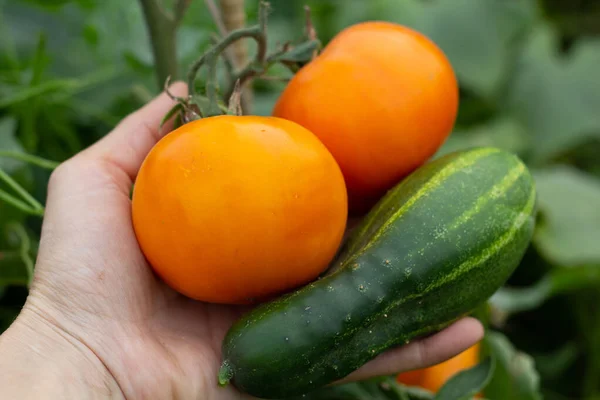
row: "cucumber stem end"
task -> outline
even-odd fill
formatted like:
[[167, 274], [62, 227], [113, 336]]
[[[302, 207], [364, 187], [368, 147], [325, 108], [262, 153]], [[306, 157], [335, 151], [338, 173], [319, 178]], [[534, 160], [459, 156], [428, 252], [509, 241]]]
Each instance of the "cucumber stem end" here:
[[218, 374], [218, 382], [220, 386], [225, 386], [229, 383], [233, 376], [233, 371], [228, 361], [224, 361], [222, 364]]

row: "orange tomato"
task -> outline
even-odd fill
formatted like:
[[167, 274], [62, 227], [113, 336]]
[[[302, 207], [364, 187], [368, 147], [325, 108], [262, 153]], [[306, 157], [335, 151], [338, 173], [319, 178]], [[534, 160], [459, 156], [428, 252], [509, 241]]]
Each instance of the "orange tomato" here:
[[439, 364], [426, 368], [402, 373], [397, 376], [398, 382], [412, 386], [419, 386], [435, 393], [452, 377], [459, 372], [475, 366], [479, 361], [479, 342], [463, 352], [448, 360]]
[[298, 72], [290, 82], [276, 104], [273, 115], [297, 122], [316, 134], [331, 152], [342, 169], [349, 194], [350, 207], [355, 213], [365, 211], [389, 189], [433, 155], [452, 130], [456, 117], [458, 105], [458, 86], [452, 67], [442, 51], [431, 41], [421, 34], [402, 26], [384, 22], [365, 22], [348, 28], [337, 35], [317, 58]]
[[312, 133], [294, 122], [272, 117], [255, 117], [220, 116], [198, 120], [182, 126], [165, 137], [153, 148], [142, 165], [134, 189], [132, 209], [133, 224], [141, 249], [156, 272], [169, 286], [192, 298], [209, 302], [233, 304], [247, 303], [288, 290], [313, 280], [325, 269], [337, 250], [344, 232], [347, 215], [347, 196], [342, 174], [332, 155]]
[[420, 369], [416, 370], [408, 371], [398, 374], [397, 381], [405, 385], [410, 386], [420, 386], [423, 379], [425, 369]]

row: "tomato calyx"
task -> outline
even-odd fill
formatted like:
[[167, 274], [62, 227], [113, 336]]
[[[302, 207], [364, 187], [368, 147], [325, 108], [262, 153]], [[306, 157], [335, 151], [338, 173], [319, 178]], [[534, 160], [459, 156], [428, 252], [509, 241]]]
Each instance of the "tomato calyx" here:
[[[244, 86], [253, 79], [258, 78], [269, 79], [268, 72], [272, 66], [279, 63], [285, 66], [293, 73], [297, 72], [303, 65], [313, 60], [322, 46], [318, 38], [310, 17], [310, 9], [305, 6], [306, 16], [306, 25], [303, 40], [299, 43], [294, 45], [290, 42], [285, 43], [268, 55], [268, 43], [267, 26], [270, 4], [261, 0], [259, 8], [259, 17], [256, 25], [232, 31], [226, 36], [217, 40], [213, 45], [192, 64], [187, 75], [188, 90], [190, 94], [185, 98], [174, 96], [169, 92], [168, 87], [170, 80], [166, 79], [164, 91], [177, 103], [164, 117], [162, 123], [177, 115], [179, 124], [184, 124], [188, 122], [202, 118], [226, 114], [235, 115], [241, 115], [242, 111], [239, 97]], [[257, 52], [255, 58], [244, 67], [236, 72], [225, 56], [227, 50], [234, 42], [248, 37], [257, 43]], [[227, 88], [223, 93], [219, 93], [217, 70], [218, 61], [222, 58], [226, 61], [228, 73], [228, 79]], [[195, 84], [198, 73], [202, 67], [206, 67], [209, 73], [204, 83], [205, 93], [200, 93]]]

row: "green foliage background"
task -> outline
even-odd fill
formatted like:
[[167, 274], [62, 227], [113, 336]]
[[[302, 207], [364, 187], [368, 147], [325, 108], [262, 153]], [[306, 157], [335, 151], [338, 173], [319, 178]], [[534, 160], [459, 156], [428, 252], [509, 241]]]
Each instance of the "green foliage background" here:
[[[486, 337], [486, 347], [499, 360], [485, 396], [497, 399], [600, 399], [600, 36], [600, 0], [271, 0], [273, 10], [269, 25], [270, 36], [281, 41], [298, 38], [302, 31], [304, 4], [310, 4], [319, 36], [325, 43], [341, 29], [360, 20], [379, 19], [402, 23], [425, 33], [441, 46], [452, 62], [461, 83], [461, 107], [455, 131], [439, 153], [471, 146], [493, 145], [517, 152], [533, 170], [539, 193], [539, 219], [533, 244], [509, 284], [495, 295], [480, 314], [494, 332]], [[128, 113], [145, 103], [160, 90], [155, 83], [153, 60], [139, 3], [132, 0], [0, 0], [0, 150], [22, 151], [61, 162], [101, 137]], [[10, 324], [25, 300], [39, 238], [41, 221], [0, 202], [0, 332]], [[210, 34], [216, 29], [202, 1], [194, 0], [178, 33], [178, 57], [185, 68], [209, 45]], [[49, 171], [0, 157], [0, 167], [43, 202]], [[327, 398], [410, 398], [391, 390], [384, 381], [320, 393]], [[273, 81], [256, 81], [254, 113], [267, 115], [284, 84]], [[257, 10], [254, 0], [247, 2], [249, 19], [254, 20]]]

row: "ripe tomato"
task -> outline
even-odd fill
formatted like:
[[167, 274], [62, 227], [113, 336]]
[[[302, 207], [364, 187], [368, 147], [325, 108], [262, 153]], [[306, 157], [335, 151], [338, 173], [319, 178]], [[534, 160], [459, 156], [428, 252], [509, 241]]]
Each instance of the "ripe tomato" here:
[[410, 386], [419, 386], [435, 393], [451, 378], [459, 372], [475, 366], [479, 361], [480, 344], [476, 344], [467, 350], [446, 361], [428, 368], [402, 373], [397, 376], [397, 381]]
[[233, 304], [246, 303], [282, 292], [313, 280], [325, 269], [337, 250], [344, 232], [347, 215], [347, 196], [342, 174], [335, 160], [322, 143], [308, 130], [290, 121], [272, 117], [249, 117], [219, 116], [188, 123], [163, 138], [151, 151], [144, 162], [137, 178], [133, 196], [133, 224], [141, 249], [159, 276], [174, 289], [192, 298], [209, 302]]
[[400, 25], [383, 22], [366, 22], [348, 28], [337, 35], [317, 58], [299, 71], [290, 82], [276, 104], [273, 115], [297, 122], [316, 134], [331, 152], [342, 169], [348, 190], [351, 210], [357, 212], [365, 211], [384, 193], [434, 154], [452, 130], [456, 117], [458, 105], [458, 86], [452, 67], [440, 49], [423, 35]]

